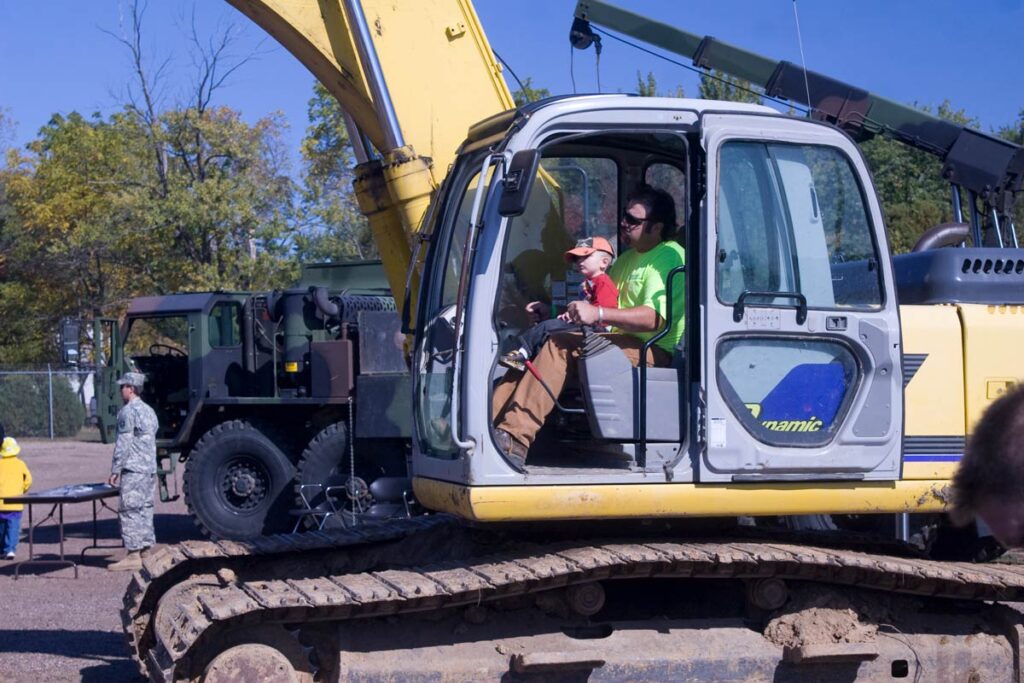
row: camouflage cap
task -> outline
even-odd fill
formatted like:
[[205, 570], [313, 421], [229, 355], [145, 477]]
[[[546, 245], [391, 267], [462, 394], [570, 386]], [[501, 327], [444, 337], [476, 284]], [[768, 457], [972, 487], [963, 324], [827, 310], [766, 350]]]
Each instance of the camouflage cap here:
[[118, 379], [116, 383], [121, 386], [126, 385], [137, 387], [143, 387], [145, 380], [145, 375], [137, 372], [126, 372]]

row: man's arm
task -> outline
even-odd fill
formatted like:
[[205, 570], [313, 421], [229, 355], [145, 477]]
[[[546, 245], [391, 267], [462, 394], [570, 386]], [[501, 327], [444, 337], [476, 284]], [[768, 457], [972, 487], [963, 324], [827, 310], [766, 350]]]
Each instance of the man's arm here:
[[107, 482], [115, 486], [129, 454], [134, 430], [134, 411], [123, 409], [118, 414], [118, 433], [112, 458], [111, 475]]
[[[624, 331], [635, 332], [653, 332], [659, 330], [663, 323], [662, 318], [653, 308], [646, 306], [639, 306], [631, 308], [623, 309], [601, 307], [601, 323], [613, 326]], [[593, 325], [599, 322], [599, 307], [584, 301], [574, 301], [569, 304], [567, 311], [572, 322], [584, 325]]]

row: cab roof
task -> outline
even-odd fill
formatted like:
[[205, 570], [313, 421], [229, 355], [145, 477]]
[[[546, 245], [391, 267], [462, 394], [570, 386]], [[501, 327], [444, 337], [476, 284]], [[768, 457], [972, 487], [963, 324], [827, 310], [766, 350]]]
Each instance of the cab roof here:
[[203, 311], [210, 304], [212, 299], [236, 294], [231, 292], [200, 292], [155, 296], [137, 297], [130, 302], [126, 315], [135, 317], [157, 315], [167, 315]]
[[544, 110], [579, 106], [584, 103], [597, 107], [613, 105], [621, 108], [683, 110], [700, 114], [706, 111], [742, 113], [771, 114], [781, 116], [786, 115], [766, 105], [728, 101], [691, 98], [657, 97], [640, 97], [635, 94], [608, 94], [564, 95], [550, 97], [493, 115], [473, 125], [469, 128], [463, 148], [475, 147], [482, 141], [505, 135], [513, 128], [521, 128], [530, 117]]

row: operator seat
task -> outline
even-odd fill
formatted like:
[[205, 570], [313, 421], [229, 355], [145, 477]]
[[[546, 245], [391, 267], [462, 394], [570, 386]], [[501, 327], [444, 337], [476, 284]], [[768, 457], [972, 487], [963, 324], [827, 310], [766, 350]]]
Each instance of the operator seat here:
[[[640, 369], [632, 365], [622, 350], [613, 344], [608, 343], [589, 353], [585, 348], [579, 363], [580, 384], [591, 430], [595, 438], [613, 441], [638, 441], [640, 437], [639, 409], [641, 392]], [[670, 367], [648, 367], [646, 373], [647, 392], [646, 417], [646, 439], [650, 442], [681, 442], [681, 432], [683, 400], [680, 387], [684, 386], [685, 357], [682, 350], [677, 347]]]

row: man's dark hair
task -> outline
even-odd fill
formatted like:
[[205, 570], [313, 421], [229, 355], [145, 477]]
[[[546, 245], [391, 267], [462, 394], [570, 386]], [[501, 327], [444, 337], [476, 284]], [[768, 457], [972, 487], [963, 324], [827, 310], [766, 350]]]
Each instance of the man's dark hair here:
[[0, 442], [2, 442], [6, 437], [6, 432], [4, 427], [2, 423], [0, 423]]
[[663, 224], [662, 235], [662, 241], [673, 238], [677, 230], [676, 219], [675, 202], [670, 194], [663, 190], [655, 188], [647, 184], [641, 184], [632, 190], [627, 197], [627, 205], [634, 202], [642, 203], [650, 210], [648, 227], [659, 222]]
[[966, 524], [973, 520], [979, 505], [987, 500], [1010, 501], [1024, 498], [1024, 384], [1010, 391], [991, 404], [981, 417], [967, 443], [964, 456], [953, 479], [953, 506], [950, 513], [955, 523]]

